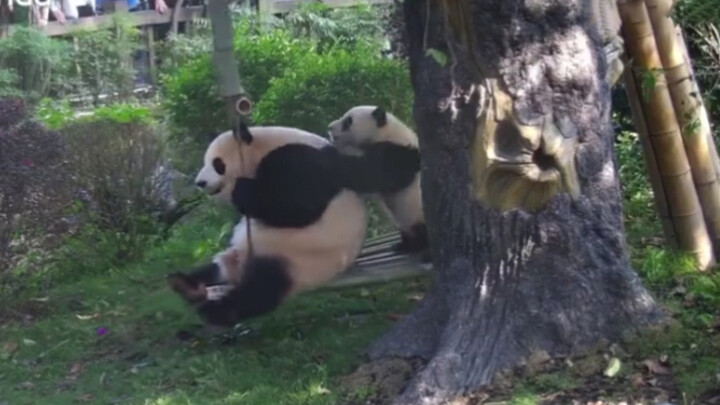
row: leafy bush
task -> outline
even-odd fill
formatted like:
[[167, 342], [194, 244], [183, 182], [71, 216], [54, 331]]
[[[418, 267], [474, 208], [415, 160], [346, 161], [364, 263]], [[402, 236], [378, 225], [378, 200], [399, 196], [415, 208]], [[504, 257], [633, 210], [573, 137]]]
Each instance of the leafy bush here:
[[[163, 76], [163, 102], [165, 110], [169, 113], [171, 122], [188, 136], [201, 141], [206, 141], [208, 135], [227, 130], [225, 107], [218, 94], [210, 55], [205, 55], [184, 65], [171, 74]], [[268, 87], [271, 79], [278, 76], [303, 55], [313, 51], [313, 46], [309, 42], [295, 39], [287, 32], [280, 30], [275, 30], [263, 35], [254, 35], [247, 29], [237, 29], [234, 44], [242, 85], [256, 102], [261, 99]]]
[[35, 109], [35, 117], [49, 129], [56, 130], [70, 123], [74, 118], [74, 113], [68, 101], [64, 100], [56, 101], [49, 98], [44, 98], [40, 100]]
[[18, 88], [18, 84], [20, 80], [19, 76], [14, 69], [0, 68], [0, 97], [19, 97], [22, 95], [22, 91]]
[[69, 45], [65, 42], [49, 38], [33, 28], [19, 26], [9, 38], [0, 38], [0, 91], [6, 96], [15, 96], [21, 94], [30, 101], [36, 101], [45, 96], [61, 94], [72, 86], [68, 82], [68, 72], [71, 65], [72, 53]]
[[97, 105], [100, 94], [118, 92], [122, 98], [127, 98], [132, 92], [134, 85], [134, 71], [132, 63], [132, 54], [140, 45], [140, 33], [138, 29], [128, 24], [120, 16], [114, 16], [112, 26], [106, 29], [94, 30], [81, 30], [73, 34], [77, 42], [77, 46], [73, 55], [73, 60], [78, 69], [76, 73], [81, 84], [81, 90], [93, 97], [93, 102]]
[[55, 235], [63, 231], [59, 226], [62, 221], [62, 213], [72, 202], [72, 187], [68, 186], [71, 177], [66, 163], [63, 158], [65, 145], [63, 137], [46, 129], [39, 124], [28, 119], [24, 101], [17, 99], [0, 100], [0, 182], [0, 271], [5, 270], [15, 262], [18, 255], [27, 250], [30, 245], [37, 243], [52, 243]]
[[110, 105], [98, 107], [93, 112], [92, 119], [97, 120], [105, 120], [121, 124], [138, 123], [149, 125], [153, 123], [152, 110], [145, 106], [128, 103], [115, 103]]
[[301, 3], [299, 7], [289, 12], [283, 21], [286, 29], [295, 37], [309, 38], [317, 42], [318, 48], [322, 51], [337, 47], [352, 48], [359, 45], [377, 45], [382, 41], [384, 32], [383, 21], [381, 17], [386, 7], [361, 4], [351, 7], [332, 8], [322, 3], [313, 2], [309, 3]]
[[354, 105], [366, 104], [381, 105], [403, 120], [411, 124], [412, 89], [407, 68], [402, 62], [382, 58], [370, 47], [358, 47], [351, 50], [337, 49], [324, 54], [308, 54], [297, 62], [294, 69], [287, 70], [283, 76], [272, 81], [272, 85], [257, 105], [254, 118], [258, 123], [267, 124], [294, 126], [318, 133], [325, 133], [328, 124]]
[[124, 258], [135, 258], [141, 255], [147, 236], [156, 233], [157, 227], [151, 214], [165, 210], [164, 202], [153, 181], [162, 159], [162, 143], [156, 128], [136, 122], [120, 123], [104, 118], [97, 118], [69, 124], [61, 130], [68, 142], [68, 147], [72, 152], [68, 157], [79, 187], [86, 191], [92, 204], [92, 219], [103, 229], [111, 230], [122, 235], [123, 242], [118, 244], [118, 255]]
[[189, 20], [188, 24], [192, 27], [184, 33], [176, 33], [170, 32], [165, 40], [157, 44], [157, 50], [160, 61], [159, 69], [161, 74], [172, 75], [177, 69], [181, 68], [189, 62], [187, 61], [193, 61], [211, 54], [213, 50], [212, 39], [209, 21], [205, 24], [205, 19], [201, 18]]

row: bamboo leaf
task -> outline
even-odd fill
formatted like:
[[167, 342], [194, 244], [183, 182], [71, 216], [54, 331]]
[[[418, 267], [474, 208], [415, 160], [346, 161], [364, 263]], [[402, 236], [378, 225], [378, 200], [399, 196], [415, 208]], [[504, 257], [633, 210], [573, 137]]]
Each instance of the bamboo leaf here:
[[447, 56], [441, 51], [433, 48], [429, 48], [426, 52], [426, 56], [429, 56], [435, 60], [439, 65], [443, 67], [447, 65]]

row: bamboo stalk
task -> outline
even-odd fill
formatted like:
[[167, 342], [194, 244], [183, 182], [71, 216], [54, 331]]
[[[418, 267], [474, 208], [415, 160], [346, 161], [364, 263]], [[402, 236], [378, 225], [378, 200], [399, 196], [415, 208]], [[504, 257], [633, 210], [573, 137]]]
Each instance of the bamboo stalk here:
[[[659, 215], [668, 246], [674, 248], [678, 248], [678, 238], [675, 231], [665, 195], [665, 191], [659, 173], [660, 172], [652, 148], [639, 94], [640, 94], [640, 88], [636, 81], [631, 69], [626, 68], [623, 73], [625, 87], [634, 121], [636, 130], [639, 136], [647, 169], [648, 176], [654, 196], [655, 207]], [[624, 65], [629, 66], [628, 60]]]
[[647, 128], [648, 138], [652, 149], [645, 153], [653, 153], [657, 162], [658, 174], [663, 183], [664, 195], [654, 196], [666, 199], [679, 247], [695, 256], [699, 269], [706, 270], [715, 264], [715, 257], [711, 241], [704, 219], [699, 198], [694, 186], [689, 162], [684, 150], [683, 140], [672, 102], [665, 76], [660, 73], [663, 66], [657, 49], [648, 11], [643, 0], [630, 0], [617, 3], [622, 22], [622, 30], [629, 56], [634, 60], [634, 65], [642, 70], [636, 78], [649, 93], [647, 97], [640, 98]]
[[702, 132], [701, 117], [702, 98], [699, 93], [694, 93], [694, 81], [684, 57], [684, 51], [679, 45], [674, 23], [669, 15], [672, 4], [670, 0], [645, 0], [646, 5], [652, 26], [676, 116], [682, 132], [682, 137], [691, 171], [708, 230], [713, 242], [716, 255], [720, 250], [720, 183], [711, 156], [717, 154], [713, 144], [708, 142], [708, 134]]
[[[713, 135], [709, 118], [703, 99], [700, 97], [697, 101], [701, 104], [697, 107], [702, 111], [698, 112], [701, 127], [700, 132], [707, 133], [709, 145], [710, 143], [713, 147], [713, 151], [717, 151], [717, 149]], [[695, 78], [695, 75], [691, 59], [687, 50], [686, 43], [682, 29], [678, 26], [675, 28], [678, 43], [682, 49], [685, 62], [689, 70], [691, 77]], [[712, 153], [711, 156], [716, 173], [716, 174], [720, 179], [720, 158], [717, 153]], [[698, 95], [701, 94], [696, 80], [693, 80], [693, 92]]]

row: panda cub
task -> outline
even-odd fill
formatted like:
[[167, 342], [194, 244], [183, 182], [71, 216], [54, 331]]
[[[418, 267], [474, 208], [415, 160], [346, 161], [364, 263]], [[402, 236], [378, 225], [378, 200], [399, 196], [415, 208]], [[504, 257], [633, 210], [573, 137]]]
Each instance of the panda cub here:
[[[206, 151], [203, 166], [196, 178], [196, 185], [216, 200], [233, 205], [245, 215], [235, 228], [228, 248], [214, 257], [212, 262], [192, 269], [187, 273], [173, 273], [168, 276], [169, 285], [185, 300], [196, 307], [201, 317], [209, 324], [228, 327], [242, 320], [270, 312], [291, 296], [327, 283], [352, 265], [360, 252], [365, 237], [367, 216], [362, 198], [352, 191], [343, 188], [337, 174], [334, 148], [325, 138], [297, 129], [281, 127], [247, 127], [242, 125], [236, 135], [228, 131], [216, 137]], [[220, 284], [229, 287], [229, 291], [216, 298], [215, 291]], [[253, 256], [249, 255], [249, 242], [247, 237], [248, 215]]]
[[360, 193], [379, 194], [380, 204], [395, 223], [401, 234], [401, 242], [396, 246], [396, 250], [403, 253], [423, 253], [423, 261], [428, 262], [430, 258], [429, 246], [421, 194], [420, 158], [417, 135], [404, 123], [381, 107], [371, 106], [356, 106], [347, 111], [343, 116], [328, 125], [328, 134], [333, 143], [345, 157], [345, 175], [348, 187]]

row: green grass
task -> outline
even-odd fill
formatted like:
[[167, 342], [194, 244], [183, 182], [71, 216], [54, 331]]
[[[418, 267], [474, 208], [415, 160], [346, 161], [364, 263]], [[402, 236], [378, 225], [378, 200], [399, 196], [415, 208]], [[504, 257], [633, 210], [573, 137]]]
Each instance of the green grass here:
[[[387, 313], [406, 310], [408, 305], [404, 292], [411, 292], [407, 283], [390, 284], [374, 289], [365, 297], [356, 290], [315, 293], [297, 298], [272, 315], [248, 323], [251, 333], [228, 345], [212, 340], [181, 341], [174, 336], [179, 327], [189, 326], [196, 321], [182, 303], [157, 281], [140, 286], [127, 277], [117, 276], [107, 280], [93, 280], [65, 288], [49, 298], [48, 304], [59, 308], [50, 316], [28, 327], [11, 326], [3, 330], [2, 343], [18, 343], [18, 348], [0, 363], [0, 398], [12, 404], [70, 404], [91, 394], [95, 403], [164, 404], [330, 404], [338, 395], [330, 377], [351, 371], [350, 366], [358, 362], [357, 353], [375, 336], [388, 326]], [[79, 300], [85, 308], [68, 312], [68, 299]], [[349, 313], [367, 313], [361, 320], [343, 319]], [[100, 314], [96, 319], [80, 320], [77, 316]], [[95, 332], [98, 327], [108, 328], [102, 337]]]
[[[175, 228], [169, 240], [149, 249], [144, 261], [108, 269], [106, 273], [86, 272], [83, 257], [93, 264], [104, 253], [85, 249], [56, 267], [69, 278], [48, 290], [33, 287], [19, 295], [0, 297], [0, 404], [65, 404], [88, 403], [111, 404], [334, 404], [341, 398], [359, 402], [372, 397], [377, 387], [369, 386], [343, 394], [337, 378], [352, 371], [361, 361], [357, 354], [392, 324], [387, 315], [406, 312], [413, 304], [407, 297], [422, 291], [428, 283], [400, 281], [365, 289], [356, 288], [310, 293], [297, 297], [272, 314], [247, 322], [250, 334], [236, 334], [234, 343], [205, 338], [182, 341], [175, 336], [179, 329], [191, 330], [200, 319], [164, 285], [165, 273], [205, 260], [222, 248], [230, 231], [228, 211], [202, 206]], [[715, 324], [720, 318], [720, 274], [697, 274], [687, 256], [645, 242], [661, 235], [637, 142], [628, 136], [618, 146], [628, 237], [633, 265], [659, 301], [671, 312], [673, 321], [666, 327], [649, 330], [622, 345], [629, 354], [623, 361], [622, 371], [612, 383], [625, 386], [633, 372], [642, 372], [642, 360], [667, 355], [675, 380], [688, 405], [717, 384], [716, 375], [720, 374], [720, 342]], [[565, 369], [518, 378], [511, 390], [510, 404], [537, 404], [545, 394], [583, 388], [584, 380]], [[31, 313], [37, 316], [30, 324], [5, 321], [12, 312]], [[108, 330], [103, 336], [95, 332], [100, 326]]]
[[[421, 288], [421, 284], [405, 281], [364, 289], [348, 289], [308, 293], [293, 299], [276, 312], [244, 324], [250, 331], [248, 335], [236, 334], [234, 343], [207, 337], [183, 341], [175, 336], [179, 329], [191, 330], [200, 320], [164, 283], [164, 275], [170, 270], [191, 265], [212, 255], [225, 240], [217, 235], [218, 213], [201, 212], [179, 227], [166, 244], [154, 250], [144, 262], [101, 275], [85, 277], [76, 282], [59, 285], [42, 296], [26, 297], [2, 304], [22, 311], [31, 308], [38, 318], [28, 325], [4, 322], [0, 329], [0, 403], [27, 404], [123, 403], [130, 404], [332, 404], [340, 395], [333, 377], [349, 372], [360, 360], [358, 355], [368, 343], [390, 325], [389, 314], [406, 311], [412, 304], [407, 297]], [[96, 333], [100, 326], [108, 331], [103, 336]]]

